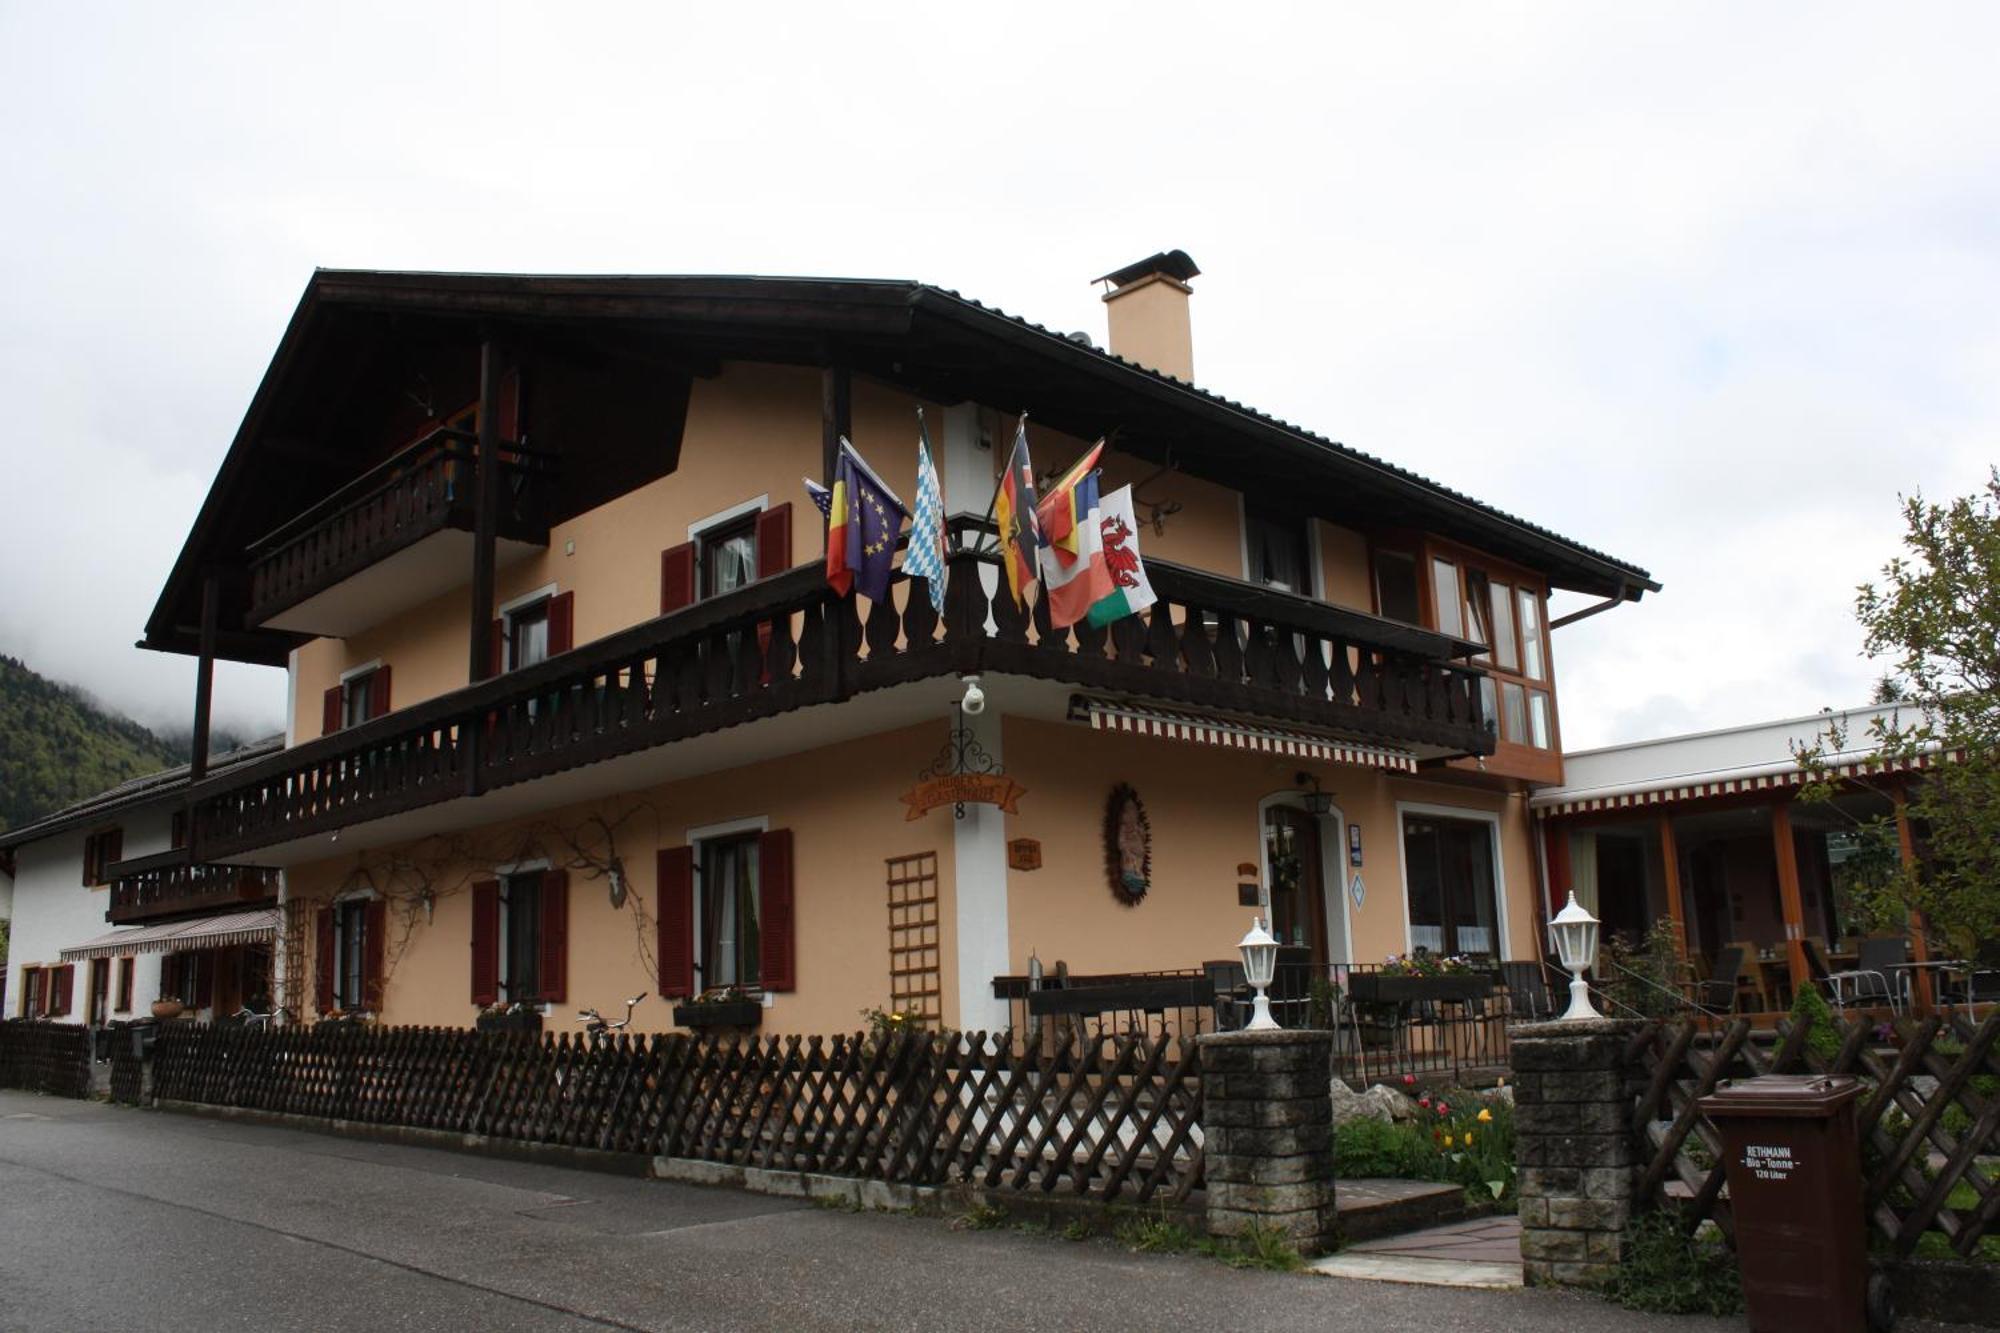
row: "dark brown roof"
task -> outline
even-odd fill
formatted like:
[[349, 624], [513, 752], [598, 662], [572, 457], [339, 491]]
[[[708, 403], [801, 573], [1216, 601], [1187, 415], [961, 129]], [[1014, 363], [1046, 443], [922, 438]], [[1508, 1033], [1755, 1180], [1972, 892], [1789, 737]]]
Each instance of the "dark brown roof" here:
[[[561, 276], [319, 270], [308, 284], [162, 591], [140, 646], [192, 653], [203, 565], [240, 563], [246, 545], [299, 509], [300, 470], [265, 438], [276, 410], [366, 341], [417, 326], [475, 331], [496, 324], [538, 336], [583, 330], [592, 336], [664, 338], [702, 358], [847, 365], [857, 372], [942, 401], [970, 399], [1032, 415], [1053, 428], [1089, 439], [1117, 430], [1120, 451], [1173, 463], [1192, 474], [1290, 498], [1337, 522], [1430, 529], [1544, 573], [1554, 585], [1596, 595], [1634, 599], [1659, 587], [1646, 571], [1369, 454], [945, 289], [911, 281], [730, 276]], [[282, 633], [231, 628], [227, 613], [219, 653], [232, 659], [279, 665], [298, 640]]]

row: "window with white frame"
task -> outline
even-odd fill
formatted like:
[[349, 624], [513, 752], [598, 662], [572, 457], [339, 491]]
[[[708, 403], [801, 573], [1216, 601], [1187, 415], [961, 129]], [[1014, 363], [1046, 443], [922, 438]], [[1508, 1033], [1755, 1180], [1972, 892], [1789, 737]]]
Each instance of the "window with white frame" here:
[[704, 988], [731, 985], [753, 988], [761, 984], [761, 919], [759, 895], [759, 833], [749, 832], [704, 840], [699, 846], [697, 912], [698, 963]]
[[1409, 946], [1439, 955], [1498, 957], [1500, 950], [1498, 879], [1495, 868], [1493, 825], [1487, 821], [1408, 812], [1403, 817], [1404, 863], [1407, 889]]

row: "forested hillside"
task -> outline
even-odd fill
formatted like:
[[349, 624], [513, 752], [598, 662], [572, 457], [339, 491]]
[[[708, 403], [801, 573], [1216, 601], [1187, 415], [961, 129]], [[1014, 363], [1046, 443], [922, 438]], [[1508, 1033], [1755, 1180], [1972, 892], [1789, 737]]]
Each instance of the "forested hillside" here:
[[0, 829], [18, 826], [129, 778], [186, 762], [186, 753], [133, 720], [106, 712], [73, 688], [44, 678], [16, 660], [0, 654]]

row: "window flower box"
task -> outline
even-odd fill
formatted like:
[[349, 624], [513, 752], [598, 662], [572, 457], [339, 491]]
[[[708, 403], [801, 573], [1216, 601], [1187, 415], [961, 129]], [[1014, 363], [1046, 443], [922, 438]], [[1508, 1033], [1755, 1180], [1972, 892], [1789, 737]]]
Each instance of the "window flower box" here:
[[1378, 1004], [1436, 1001], [1462, 1002], [1491, 996], [1495, 988], [1495, 977], [1490, 973], [1464, 972], [1430, 976], [1365, 973], [1352, 975], [1349, 980], [1351, 996], [1356, 1002]]
[[679, 1026], [692, 1029], [755, 1029], [761, 1026], [763, 1007], [759, 998], [751, 996], [737, 996], [723, 999], [690, 1001], [676, 1004], [673, 1011], [674, 1022]]
[[517, 1009], [503, 1009], [480, 1012], [475, 1021], [476, 1030], [481, 1033], [492, 1033], [538, 1035], [543, 1031], [543, 1015], [538, 1007], [522, 1007]]

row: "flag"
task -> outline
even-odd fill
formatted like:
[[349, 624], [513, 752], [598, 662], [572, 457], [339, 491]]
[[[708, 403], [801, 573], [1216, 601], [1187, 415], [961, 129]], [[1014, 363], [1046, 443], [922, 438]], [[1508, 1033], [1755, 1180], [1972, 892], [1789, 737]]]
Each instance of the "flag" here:
[[836, 464], [828, 514], [827, 581], [839, 597], [858, 591], [875, 602], [886, 598], [892, 574], [895, 548], [907, 508], [868, 467], [851, 444], [843, 436]]
[[1062, 514], [1069, 540], [1067, 548], [1052, 542], [1042, 548], [1040, 555], [1041, 576], [1052, 627], [1063, 628], [1084, 619], [1095, 603], [1111, 595], [1115, 588], [1102, 551], [1099, 475], [1095, 470], [1082, 473], [1043, 500], [1041, 513], [1046, 516]]
[[1025, 605], [1027, 592], [1035, 583], [1040, 541], [1036, 517], [1036, 495], [1023, 415], [1017, 426], [1015, 442], [995, 494], [993, 510], [1000, 537], [1000, 547], [1009, 587], [1017, 606]]
[[922, 412], [919, 407], [918, 416], [920, 434], [917, 461], [917, 487], [911, 533], [903, 564], [906, 575], [926, 579], [930, 600], [935, 610], [942, 613], [947, 579], [944, 501], [938, 476], [933, 463]]
[[811, 501], [824, 517], [830, 518], [832, 493], [828, 488], [807, 478], [801, 479]]
[[1156, 599], [1139, 557], [1136, 519], [1134, 515], [1130, 485], [1103, 497], [1099, 527], [1101, 546], [1106, 567], [1113, 585], [1112, 592], [1089, 607], [1088, 618], [1090, 625], [1101, 627], [1152, 606]]
[[1039, 501], [1037, 515], [1042, 545], [1055, 551], [1062, 565], [1067, 568], [1079, 557], [1079, 513], [1070, 499], [1080, 479], [1095, 468], [1105, 444], [1101, 439], [1053, 484], [1048, 494]]

